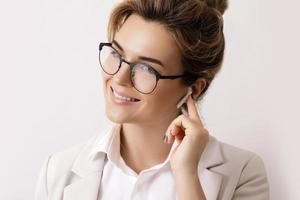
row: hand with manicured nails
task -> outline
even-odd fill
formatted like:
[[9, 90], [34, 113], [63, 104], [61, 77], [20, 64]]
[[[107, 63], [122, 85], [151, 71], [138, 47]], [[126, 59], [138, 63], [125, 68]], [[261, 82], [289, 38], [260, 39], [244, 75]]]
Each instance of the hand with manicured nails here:
[[204, 128], [199, 115], [195, 102], [190, 95], [187, 101], [188, 117], [182, 114], [175, 118], [169, 126], [166, 135], [168, 135], [167, 140], [168, 143], [172, 143], [174, 140], [178, 140], [178, 146], [174, 150], [171, 155], [170, 160], [171, 167], [174, 172], [189, 172], [193, 173], [197, 172], [198, 164], [205, 147], [209, 139], [209, 135], [208, 131]]

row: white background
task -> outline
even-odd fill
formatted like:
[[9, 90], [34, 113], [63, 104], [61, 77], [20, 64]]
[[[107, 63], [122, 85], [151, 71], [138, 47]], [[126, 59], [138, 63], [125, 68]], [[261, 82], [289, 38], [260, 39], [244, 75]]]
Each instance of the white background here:
[[[98, 42], [106, 40], [106, 28], [109, 11], [116, 1], [92, 0], [38, 0], [20, 1], [1, 1], [0, 10], [0, 157], [0, 199], [15, 200], [33, 199], [36, 180], [43, 160], [51, 153], [62, 150], [87, 139], [109, 122], [105, 116], [100, 71], [98, 63]], [[199, 109], [205, 124], [211, 134], [223, 141], [255, 152], [263, 158], [269, 177], [272, 200], [288, 199], [295, 200], [300, 198], [299, 185], [300, 146], [299, 109], [300, 96], [299, 43], [299, 5], [298, 1], [260, 0], [251, 0], [245, 1], [231, 0], [229, 8], [224, 15], [226, 43], [226, 53], [223, 68], [214, 81]]]

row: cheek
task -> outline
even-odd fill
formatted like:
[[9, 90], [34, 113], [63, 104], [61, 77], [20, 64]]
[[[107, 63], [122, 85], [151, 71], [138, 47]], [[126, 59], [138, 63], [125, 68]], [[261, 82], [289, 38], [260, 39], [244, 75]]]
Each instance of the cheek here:
[[102, 72], [101, 75], [103, 86], [103, 88], [106, 88], [108, 83], [112, 77], [112, 76], [106, 74]]
[[176, 98], [176, 95], [177, 97], [179, 92], [180, 94], [180, 86], [175, 79], [171, 81], [163, 81], [159, 82], [155, 91], [154, 91], [155, 96], [158, 96], [163, 99], [167, 101], [169, 101], [169, 99], [173, 99]]
[[106, 82], [109, 78], [110, 80], [111, 76], [107, 74], [106, 74], [103, 72], [102, 71], [100, 75], [103, 81], [104, 82]]
[[101, 75], [102, 81], [102, 89], [105, 96], [107, 96], [107, 92], [109, 92], [108, 88], [108, 84], [111, 78], [111, 76], [107, 75], [102, 73]]
[[181, 84], [180, 80], [172, 80], [174, 81], [162, 82], [161, 81], [160, 85], [158, 85], [154, 94], [155, 102], [157, 102], [159, 106], [163, 106], [166, 107], [161, 109], [164, 109], [170, 110], [177, 109], [176, 107], [177, 103], [181, 100], [181, 95], [179, 94], [184, 94], [184, 91], [187, 89]]
[[173, 87], [174, 88], [169, 88], [169, 85], [168, 87], [166, 83], [164, 86], [157, 87], [150, 99], [152, 104], [155, 109], [156, 110], [160, 109], [161, 111], [164, 110], [169, 110], [175, 107], [176, 107], [176, 98], [177, 100], [176, 94], [177, 93], [173, 92], [177, 90]]

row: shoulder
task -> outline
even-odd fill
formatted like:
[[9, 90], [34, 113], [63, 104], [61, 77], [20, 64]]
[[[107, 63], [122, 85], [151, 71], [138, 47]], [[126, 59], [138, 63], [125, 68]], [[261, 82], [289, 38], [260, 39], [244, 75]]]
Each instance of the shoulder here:
[[254, 158], [260, 158], [260, 156], [256, 153], [252, 151], [239, 147], [232, 145], [221, 141], [217, 141], [220, 143], [224, 157], [227, 161], [232, 161], [230, 162], [236, 163], [245, 164]]
[[76, 160], [80, 156], [84, 156], [85, 158], [94, 146], [95, 142], [102, 139], [109, 131], [112, 127], [113, 126], [108, 126], [106, 127], [105, 127], [101, 130], [97, 130], [92, 136], [85, 140], [81, 142], [74, 145], [68, 147], [60, 151], [57, 151], [49, 155], [46, 160], [44, 165], [48, 166], [47, 167], [48, 178], [51, 183], [51, 180], [56, 180], [57, 178], [70, 173], [74, 164]]
[[[97, 135], [93, 135], [92, 137], [74, 145], [68, 147], [60, 151], [57, 151], [51, 154], [48, 159], [49, 165], [49, 167], [60, 169], [58, 170], [62, 172], [69, 169], [70, 169], [77, 156], [78, 156], [81, 151], [89, 147], [95, 139]], [[55, 169], [47, 168], [51, 171]]]
[[258, 170], [264, 168], [264, 163], [260, 155], [252, 151], [235, 146], [224, 142], [219, 141], [219, 143], [220, 143], [225, 161], [227, 164], [232, 165], [241, 169], [242, 170], [249, 169]]
[[40, 169], [38, 177], [36, 184], [35, 193], [35, 199], [48, 199], [49, 195], [53, 189], [54, 184], [59, 178], [69, 174], [73, 164], [78, 154], [91, 143], [95, 136], [93, 136], [93, 137], [87, 140], [69, 147], [65, 149], [51, 154], [46, 157]]
[[59, 178], [70, 173], [73, 165], [75, 161], [78, 156], [84, 149], [88, 149], [93, 142], [96, 138], [96, 134], [91, 137], [81, 142], [71, 146], [67, 147], [61, 151], [57, 151], [49, 155], [48, 156], [45, 161], [43, 166], [44, 170], [48, 173], [46, 178], [49, 185]]
[[254, 152], [223, 142], [211, 135], [210, 136], [209, 141], [206, 146], [201, 159], [204, 166], [209, 168], [214, 167], [222, 167], [235, 168], [240, 168], [242, 167], [252, 160], [261, 160], [260, 156]]
[[268, 181], [267, 174], [263, 160], [260, 155], [256, 153], [249, 150], [238, 147], [218, 140], [214, 138], [215, 142], [219, 145], [223, 159], [223, 163], [211, 169], [223, 175], [223, 179], [224, 183], [223, 188], [221, 192], [225, 196], [229, 196], [233, 199], [239, 199], [245, 197], [251, 193], [250, 197], [255, 197], [255, 199], [269, 199], [269, 186]]

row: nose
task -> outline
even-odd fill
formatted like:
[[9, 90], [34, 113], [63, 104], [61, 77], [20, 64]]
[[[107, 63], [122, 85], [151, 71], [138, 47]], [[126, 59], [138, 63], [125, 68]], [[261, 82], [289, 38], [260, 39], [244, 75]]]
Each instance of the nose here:
[[130, 67], [128, 63], [127, 65], [127, 63], [123, 61], [118, 72], [113, 76], [113, 80], [117, 83], [119, 84], [117, 85], [122, 85], [128, 87], [132, 87], [131, 78]]

